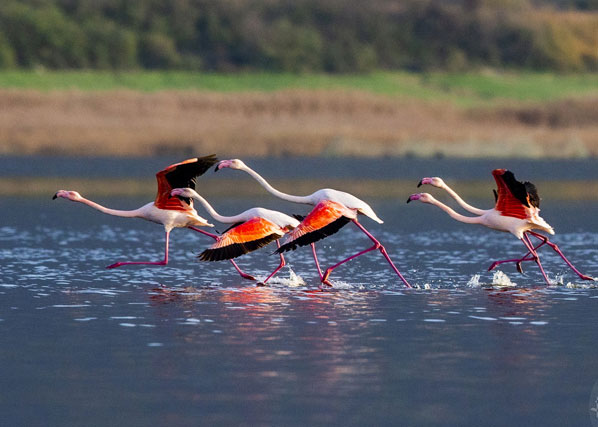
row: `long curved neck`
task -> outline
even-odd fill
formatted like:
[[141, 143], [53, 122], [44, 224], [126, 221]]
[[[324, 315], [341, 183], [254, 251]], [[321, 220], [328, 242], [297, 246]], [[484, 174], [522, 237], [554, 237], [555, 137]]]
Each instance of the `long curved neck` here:
[[275, 196], [284, 200], [296, 203], [307, 204], [313, 204], [313, 199], [309, 196], [297, 196], [284, 193], [278, 190], [273, 187], [260, 175], [252, 169], [246, 166], [239, 170], [242, 170], [249, 174], [265, 188], [269, 192]]
[[209, 203], [209, 202], [196, 192], [195, 190], [189, 189], [190, 195], [195, 199], [199, 201], [209, 214], [213, 218], [218, 221], [224, 223], [234, 223], [246, 220], [242, 215], [242, 214], [234, 216], [223, 216], [218, 213]]
[[447, 185], [445, 183], [443, 187], [451, 197], [453, 197], [462, 208], [469, 212], [477, 215], [481, 215], [485, 213], [485, 211], [481, 209], [474, 207], [470, 205], [466, 202], [451, 188]]
[[84, 198], [80, 198], [79, 202], [87, 205], [97, 210], [106, 214], [115, 216], [124, 217], [139, 217], [139, 209], [133, 210], [122, 210], [110, 209], [90, 200]]
[[460, 222], [471, 224], [482, 224], [482, 217], [470, 217], [462, 215], [458, 213], [448, 206], [437, 200], [432, 198], [428, 203], [432, 204], [438, 207], [444, 211], [450, 216], [454, 219]]

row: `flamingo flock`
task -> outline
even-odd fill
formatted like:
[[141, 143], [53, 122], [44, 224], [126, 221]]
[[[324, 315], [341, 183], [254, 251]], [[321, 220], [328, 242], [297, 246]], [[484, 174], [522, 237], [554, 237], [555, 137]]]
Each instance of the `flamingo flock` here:
[[[380, 224], [384, 223], [368, 204], [347, 192], [326, 188], [305, 196], [291, 195], [278, 190], [259, 174], [239, 159], [218, 161], [215, 155], [185, 160], [169, 166], [156, 174], [158, 190], [155, 200], [137, 209], [131, 210], [110, 209], [83, 197], [76, 191], [59, 190], [52, 199], [62, 198], [87, 205], [108, 215], [143, 219], [163, 225], [165, 232], [164, 258], [159, 261], [120, 261], [105, 267], [110, 269], [128, 265], [168, 265], [170, 232], [175, 228], [188, 228], [211, 238], [215, 242], [197, 256], [200, 261], [229, 261], [242, 278], [256, 281], [255, 277], [242, 271], [233, 259], [276, 242], [277, 248], [274, 252], [280, 257], [280, 263], [259, 285], [264, 285], [287, 264], [283, 254], [310, 245], [321, 287], [333, 287], [329, 276], [338, 267], [362, 255], [378, 250], [403, 285], [408, 288], [412, 287], [396, 266], [383, 245], [359, 221], [359, 217], [366, 217]], [[477, 208], [467, 203], [439, 177], [427, 177], [420, 180], [418, 187], [425, 185], [439, 188], [447, 192], [462, 208], [474, 216], [462, 215], [427, 193], [416, 193], [409, 196], [407, 203], [414, 201], [434, 205], [459, 222], [482, 225], [494, 230], [511, 233], [523, 243], [527, 251], [522, 257], [495, 261], [489, 266], [489, 271], [502, 264], [513, 262], [519, 272], [523, 273], [522, 262], [532, 261], [537, 265], [545, 282], [551, 284], [540, 260], [537, 249], [546, 245], [555, 251], [572, 271], [582, 280], [596, 280], [580, 272], [548, 238], [534, 229], [554, 236], [554, 230], [539, 214], [540, 199], [535, 186], [529, 182], [518, 182], [512, 172], [505, 169], [496, 169], [492, 173], [497, 185], [494, 207], [486, 210]], [[227, 168], [245, 172], [275, 197], [293, 203], [311, 205], [312, 209], [306, 216], [290, 216], [281, 212], [254, 206], [234, 216], [225, 216], [218, 213], [207, 200], [198, 193], [197, 179], [215, 164], [215, 172]], [[338, 232], [350, 222], [370, 240], [372, 245], [339, 261], [322, 271], [316, 251], [315, 243]], [[213, 220], [232, 225], [221, 234], [210, 233], [197, 227], [214, 227], [194, 209], [194, 200], [198, 201]]]

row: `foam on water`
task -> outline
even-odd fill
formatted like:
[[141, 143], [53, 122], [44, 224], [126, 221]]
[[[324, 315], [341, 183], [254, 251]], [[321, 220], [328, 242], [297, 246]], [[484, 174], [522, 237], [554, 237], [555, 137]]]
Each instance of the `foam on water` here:
[[492, 280], [492, 285], [498, 287], [513, 287], [517, 286], [517, 284], [511, 281], [509, 277], [503, 272], [499, 270], [497, 270], [496, 272], [495, 270]]
[[[304, 281], [302, 277], [295, 273], [291, 267], [287, 265], [268, 281], [268, 285], [282, 285], [286, 287], [299, 287], [306, 286], [306, 282]], [[256, 278], [260, 281], [266, 280], [267, 276], [258, 275]], [[289, 277], [282, 277], [286, 268], [289, 272]]]

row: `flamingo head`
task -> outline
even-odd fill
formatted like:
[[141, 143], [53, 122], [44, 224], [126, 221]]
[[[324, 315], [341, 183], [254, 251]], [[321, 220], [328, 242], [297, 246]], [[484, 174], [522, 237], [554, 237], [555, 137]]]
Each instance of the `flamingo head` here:
[[67, 199], [73, 201], [79, 201], [83, 199], [83, 198], [79, 193], [75, 191], [60, 190], [53, 196], [53, 200], [59, 197]]
[[241, 169], [247, 166], [239, 159], [231, 159], [229, 160], [223, 160], [218, 163], [215, 169], [215, 171], [217, 171], [223, 168], [240, 169]]
[[192, 189], [188, 188], [176, 188], [171, 191], [170, 195], [173, 197], [178, 196], [184, 198], [193, 198], [195, 193]]
[[411, 202], [412, 201], [419, 201], [423, 203], [430, 203], [433, 199], [433, 197], [428, 193], [415, 193], [408, 197], [407, 203]]
[[431, 185], [435, 187], [441, 188], [445, 186], [444, 182], [441, 178], [437, 177], [426, 177], [421, 179], [418, 185], [419, 188], [422, 185]]

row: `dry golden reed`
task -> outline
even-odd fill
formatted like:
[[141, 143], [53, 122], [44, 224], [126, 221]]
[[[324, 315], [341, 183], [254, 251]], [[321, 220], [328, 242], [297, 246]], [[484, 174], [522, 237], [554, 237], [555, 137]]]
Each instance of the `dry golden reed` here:
[[487, 156], [510, 157], [581, 157], [598, 155], [598, 99], [559, 101], [545, 105], [516, 105], [466, 110], [447, 103], [407, 100], [357, 91], [301, 89], [270, 92], [219, 93], [195, 91], [164, 91], [149, 93], [121, 90], [100, 92], [68, 91], [0, 90], [0, 154], [51, 154], [141, 156], [166, 154], [193, 155], [199, 152], [215, 152], [222, 156], [279, 156], [288, 155], [371, 156], [451, 156], [472, 157]]

